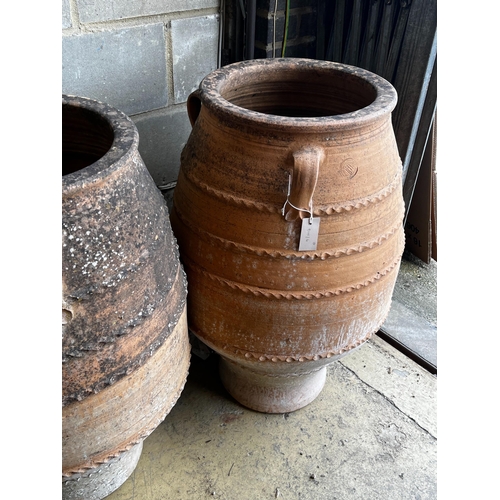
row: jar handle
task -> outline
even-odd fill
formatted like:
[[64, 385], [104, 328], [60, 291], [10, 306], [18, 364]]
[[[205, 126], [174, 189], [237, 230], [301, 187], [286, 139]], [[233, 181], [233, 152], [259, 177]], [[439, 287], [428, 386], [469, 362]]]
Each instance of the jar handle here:
[[299, 150], [293, 153], [293, 159], [294, 163], [290, 189], [285, 209], [285, 220], [292, 221], [300, 217], [302, 219], [309, 215], [312, 218], [312, 200], [315, 188], [317, 183], [320, 165], [324, 156], [324, 152], [321, 148], [313, 147], [308, 147]]
[[190, 121], [192, 128], [198, 117], [201, 110], [201, 101], [200, 97], [201, 93], [201, 89], [197, 89], [191, 93], [188, 97], [187, 102], [187, 112]]

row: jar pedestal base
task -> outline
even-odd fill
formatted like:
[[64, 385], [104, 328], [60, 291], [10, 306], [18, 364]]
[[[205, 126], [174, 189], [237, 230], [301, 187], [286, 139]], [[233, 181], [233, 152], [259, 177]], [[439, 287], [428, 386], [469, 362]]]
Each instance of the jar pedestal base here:
[[220, 377], [225, 388], [240, 404], [257, 411], [267, 413], [286, 413], [297, 410], [309, 404], [319, 395], [323, 388], [326, 380], [327, 369], [325, 365], [314, 371], [303, 373], [283, 372], [275, 374], [271, 373], [258, 372], [221, 356], [219, 366]]
[[143, 445], [142, 441], [125, 452], [94, 469], [88, 470], [82, 473], [73, 474], [71, 477], [62, 477], [62, 500], [101, 500], [119, 488], [129, 477], [135, 469], [142, 453]]

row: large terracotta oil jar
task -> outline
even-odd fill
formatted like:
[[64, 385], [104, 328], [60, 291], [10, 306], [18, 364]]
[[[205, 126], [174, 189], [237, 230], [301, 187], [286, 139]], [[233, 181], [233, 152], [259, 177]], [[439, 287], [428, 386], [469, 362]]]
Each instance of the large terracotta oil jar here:
[[62, 119], [62, 327], [62, 496], [64, 500], [92, 500], [104, 498], [119, 487], [133, 472], [141, 454], [143, 440], [160, 424], [178, 399], [186, 381], [190, 357], [186, 312], [187, 283], [179, 258], [177, 243], [173, 235], [165, 202], [138, 153], [138, 132], [130, 118], [108, 105], [81, 97], [63, 96]]
[[331, 62], [301, 59], [261, 59], [230, 64], [207, 75], [188, 99], [188, 111], [193, 128], [181, 157], [181, 168], [175, 192], [171, 220], [188, 278], [188, 323], [194, 335], [220, 355], [220, 374], [227, 391], [240, 403], [255, 410], [273, 413], [288, 412], [305, 406], [319, 395], [326, 379], [326, 366], [365, 342], [381, 325], [387, 316], [404, 246], [401, 164], [391, 122], [391, 113], [398, 99], [395, 90], [387, 81], [363, 69]]

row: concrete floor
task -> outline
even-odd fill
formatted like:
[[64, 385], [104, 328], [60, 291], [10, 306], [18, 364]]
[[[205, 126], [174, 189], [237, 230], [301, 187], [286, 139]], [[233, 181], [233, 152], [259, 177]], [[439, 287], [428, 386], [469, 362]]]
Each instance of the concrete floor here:
[[220, 383], [217, 372], [217, 355], [213, 354], [204, 360], [194, 355], [186, 385], [180, 399], [161, 425], [146, 439], [140, 460], [133, 474], [108, 500], [174, 500], [216, 498], [228, 500], [293, 499], [318, 500], [432, 500], [437, 499], [437, 377], [375, 335], [370, 341], [329, 367], [327, 380], [321, 395], [305, 408], [288, 414], [276, 415], [263, 414], [244, 408], [229, 396]]

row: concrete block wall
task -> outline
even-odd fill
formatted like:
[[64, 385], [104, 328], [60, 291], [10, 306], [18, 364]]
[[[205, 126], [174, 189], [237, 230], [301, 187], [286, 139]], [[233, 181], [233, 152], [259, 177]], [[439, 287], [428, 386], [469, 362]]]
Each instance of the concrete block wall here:
[[220, 0], [150, 0], [146, 2], [138, 0], [62, 0], [62, 93], [92, 98], [105, 102], [119, 109], [131, 117], [139, 130], [139, 151], [156, 184], [165, 192], [175, 185], [180, 164], [180, 155], [191, 129], [186, 110], [186, 99], [196, 89], [204, 76], [218, 67], [218, 57]]

